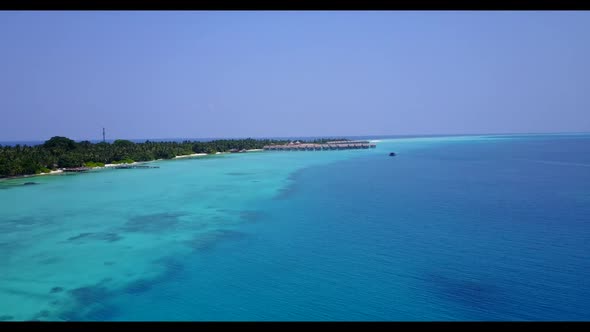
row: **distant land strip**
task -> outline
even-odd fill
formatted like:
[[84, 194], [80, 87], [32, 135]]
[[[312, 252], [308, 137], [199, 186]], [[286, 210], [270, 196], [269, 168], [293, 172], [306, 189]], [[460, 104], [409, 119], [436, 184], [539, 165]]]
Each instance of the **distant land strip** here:
[[[93, 143], [89, 141], [83, 141], [77, 142], [66, 137], [55, 136], [41, 144], [33, 146], [24, 145], [6, 146], [0, 146], [0, 178], [59, 173], [65, 170], [81, 170], [99, 167], [104, 167], [163, 159], [170, 159], [221, 153], [242, 152], [257, 150], [261, 150], [265, 147], [289, 146], [295, 142], [288, 140], [266, 139], [223, 139], [208, 141], [156, 142], [146, 141], [138, 144], [128, 140], [116, 140], [111, 143], [105, 142]], [[345, 138], [320, 138], [322, 139], [302, 140], [297, 142], [297, 146], [317, 146], [331, 142], [344, 142], [351, 141]]]

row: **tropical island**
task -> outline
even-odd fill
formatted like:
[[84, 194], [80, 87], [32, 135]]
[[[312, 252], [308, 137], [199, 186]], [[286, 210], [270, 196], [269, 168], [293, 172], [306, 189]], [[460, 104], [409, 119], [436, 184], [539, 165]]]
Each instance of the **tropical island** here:
[[[197, 141], [169, 142], [157, 142], [147, 141], [140, 143], [119, 139], [111, 143], [107, 142], [93, 143], [89, 141], [83, 141], [77, 142], [66, 137], [56, 136], [39, 145], [33, 146], [24, 145], [6, 146], [0, 146], [0, 178], [39, 174], [48, 174], [66, 168], [76, 168], [83, 167], [88, 168], [105, 167], [105, 165], [130, 164], [137, 162], [143, 162], [161, 159], [170, 159], [201, 155], [208, 155], [229, 152], [240, 152], [256, 150], [260, 150], [269, 145], [284, 145], [289, 144], [290, 140], [256, 139], [222, 139], [205, 142]], [[347, 141], [347, 139], [331, 139], [318, 139], [300, 142], [311, 144], [321, 144], [332, 141]]]

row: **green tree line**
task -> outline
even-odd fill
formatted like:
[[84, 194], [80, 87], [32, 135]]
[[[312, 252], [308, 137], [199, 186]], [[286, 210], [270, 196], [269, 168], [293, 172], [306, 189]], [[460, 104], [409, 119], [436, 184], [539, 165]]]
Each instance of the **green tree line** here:
[[[143, 143], [135, 143], [128, 140], [116, 140], [112, 143], [103, 142], [99, 143], [92, 143], [88, 141], [77, 142], [66, 137], [55, 136], [40, 145], [32, 146], [23, 145], [9, 146], [0, 146], [0, 177], [6, 177], [24, 175], [37, 174], [60, 168], [78, 167], [85, 166], [92, 167], [112, 163], [130, 163], [136, 161], [147, 161], [159, 159], [170, 159], [176, 156], [186, 155], [194, 153], [202, 153], [213, 154], [217, 152], [229, 152], [230, 150], [259, 149], [266, 145], [275, 144], [285, 144], [291, 142], [286, 140], [258, 139], [223, 139], [206, 142], [191, 141], [175, 142], [155, 142], [147, 141]], [[309, 142], [320, 143], [336, 139], [317, 139]]]

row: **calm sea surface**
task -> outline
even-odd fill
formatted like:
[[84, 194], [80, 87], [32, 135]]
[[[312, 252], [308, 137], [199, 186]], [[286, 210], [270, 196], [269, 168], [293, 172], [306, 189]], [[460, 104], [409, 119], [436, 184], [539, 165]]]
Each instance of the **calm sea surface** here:
[[[0, 182], [0, 320], [362, 320], [590, 320], [590, 135], [574, 135], [486, 136], [383, 139], [371, 150], [312, 152], [264, 152], [222, 155], [152, 163], [158, 169], [104, 170], [74, 175], [44, 176]], [[22, 186], [32, 180], [38, 185]]]

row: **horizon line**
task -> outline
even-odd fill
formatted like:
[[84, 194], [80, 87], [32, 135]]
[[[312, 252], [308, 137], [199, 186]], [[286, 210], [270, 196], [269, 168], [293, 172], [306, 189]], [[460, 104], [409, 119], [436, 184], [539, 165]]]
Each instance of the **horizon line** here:
[[[378, 138], [387, 136], [392, 137], [406, 137], [410, 136], [415, 137], [442, 136], [470, 136], [493, 135], [545, 135], [574, 134], [590, 134], [590, 131], [577, 131], [555, 132], [551, 131], [549, 132], [505, 132], [471, 133], [435, 133], [427, 134], [423, 133], [419, 134], [382, 134], [360, 135], [330, 135], [308, 136], [236, 136], [206, 137], [160, 137], [148, 138], [144, 137], [136, 138], [120, 138], [108, 139], [105, 141], [124, 140], [136, 141], [143, 140], [147, 141], [178, 140], [183, 139], [187, 140], [196, 139], [218, 140], [247, 139], [265, 139], [314, 138], [344, 138], [365, 137]], [[52, 137], [45, 139], [13, 140], [2, 140], [1, 142], [9, 143], [26, 142], [43, 142], [51, 138]], [[102, 141], [102, 138], [86, 139], [75, 139], [65, 136], [61, 137], [66, 137], [78, 142], [85, 141]], [[61, 135], [55, 135], [51, 137], [60, 136]]]

